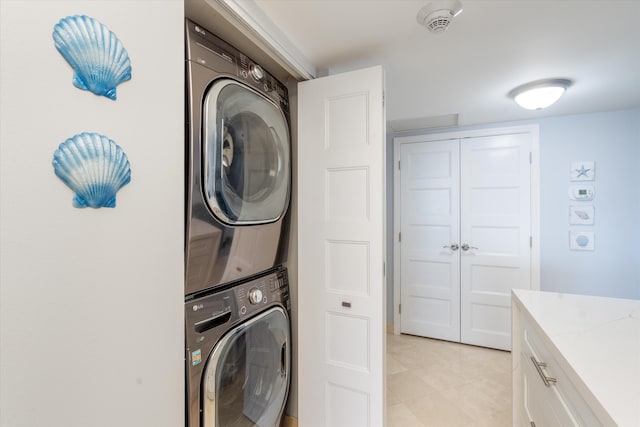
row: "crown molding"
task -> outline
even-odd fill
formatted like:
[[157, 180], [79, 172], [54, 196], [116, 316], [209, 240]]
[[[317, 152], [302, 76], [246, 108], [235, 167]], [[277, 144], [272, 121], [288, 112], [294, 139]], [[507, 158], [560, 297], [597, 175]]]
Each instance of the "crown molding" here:
[[253, 0], [204, 0], [209, 6], [215, 10], [261, 49], [271, 56], [280, 65], [295, 78], [302, 80], [317, 78], [317, 70], [315, 65], [310, 62], [258, 6]]

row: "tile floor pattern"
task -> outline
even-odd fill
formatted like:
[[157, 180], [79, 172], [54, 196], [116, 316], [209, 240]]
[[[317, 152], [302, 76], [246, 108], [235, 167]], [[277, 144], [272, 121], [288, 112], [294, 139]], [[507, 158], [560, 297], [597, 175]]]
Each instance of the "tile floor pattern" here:
[[387, 334], [387, 427], [479, 427], [488, 426], [495, 427], [511, 427], [511, 354], [508, 352], [413, 336]]

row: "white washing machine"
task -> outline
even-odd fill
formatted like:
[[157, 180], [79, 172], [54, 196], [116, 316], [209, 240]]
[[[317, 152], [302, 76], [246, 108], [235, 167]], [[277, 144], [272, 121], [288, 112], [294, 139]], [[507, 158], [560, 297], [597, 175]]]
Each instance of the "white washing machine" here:
[[186, 427], [279, 427], [289, 390], [291, 349], [289, 312], [290, 308], [287, 270], [281, 266], [260, 275], [216, 288], [209, 293], [185, 301], [186, 349]]
[[187, 127], [186, 247], [185, 251], [186, 267], [185, 295], [189, 295], [267, 270], [283, 261], [278, 259], [284, 222], [290, 199], [291, 173], [288, 93], [286, 87], [249, 58], [192, 21], [186, 20]]

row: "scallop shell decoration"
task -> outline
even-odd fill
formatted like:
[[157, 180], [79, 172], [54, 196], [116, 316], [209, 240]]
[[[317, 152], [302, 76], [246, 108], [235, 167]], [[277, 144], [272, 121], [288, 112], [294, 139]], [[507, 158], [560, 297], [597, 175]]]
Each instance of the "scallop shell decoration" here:
[[103, 24], [94, 18], [76, 15], [63, 18], [54, 27], [53, 38], [57, 49], [74, 70], [73, 83], [77, 88], [90, 91], [97, 95], [116, 100], [116, 87], [121, 83], [131, 79], [131, 67], [128, 53], [118, 38]]
[[95, 133], [81, 133], [70, 138], [60, 144], [53, 157], [53, 166], [56, 175], [76, 193], [73, 199], [73, 206], [80, 208], [90, 207], [95, 208], [116, 207], [116, 192], [130, 181], [130, 165], [126, 155], [120, 146], [105, 136]]

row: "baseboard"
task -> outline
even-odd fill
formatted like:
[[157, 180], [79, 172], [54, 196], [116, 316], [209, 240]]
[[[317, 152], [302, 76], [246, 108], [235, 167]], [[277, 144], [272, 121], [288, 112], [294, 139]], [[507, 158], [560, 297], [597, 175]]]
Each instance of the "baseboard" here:
[[282, 427], [298, 427], [298, 420], [299, 419], [288, 416], [285, 415], [282, 422]]

